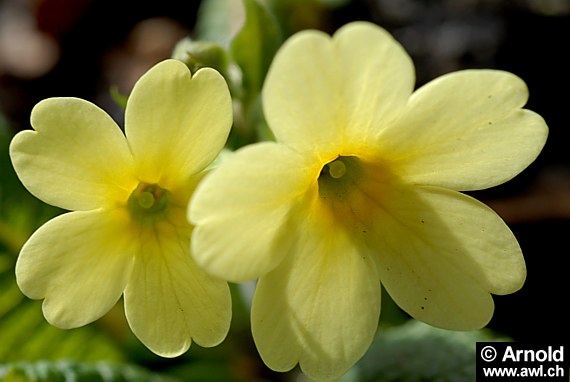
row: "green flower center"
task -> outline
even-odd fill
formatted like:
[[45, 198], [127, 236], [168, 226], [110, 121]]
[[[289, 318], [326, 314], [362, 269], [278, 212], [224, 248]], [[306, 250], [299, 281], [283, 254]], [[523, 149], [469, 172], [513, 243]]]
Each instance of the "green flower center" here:
[[346, 166], [343, 161], [339, 158], [330, 163], [326, 165], [329, 174], [332, 178], [337, 179], [341, 178], [346, 172]]
[[320, 173], [318, 180], [319, 194], [323, 199], [334, 198], [343, 198], [351, 193], [356, 187], [359, 180], [362, 176], [362, 166], [360, 161], [357, 157], [351, 156], [339, 156], [334, 160], [324, 165]]
[[141, 182], [131, 194], [127, 202], [128, 210], [135, 219], [145, 221], [160, 219], [165, 217], [168, 210], [171, 193], [167, 190], [162, 188], [155, 184], [149, 184]]

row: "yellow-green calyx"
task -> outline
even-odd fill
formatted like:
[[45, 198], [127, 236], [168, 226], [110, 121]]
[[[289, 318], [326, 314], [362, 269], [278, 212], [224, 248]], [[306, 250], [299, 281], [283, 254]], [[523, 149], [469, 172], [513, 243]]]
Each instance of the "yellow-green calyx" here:
[[132, 216], [137, 219], [146, 221], [150, 219], [153, 220], [164, 217], [168, 209], [170, 197], [171, 193], [167, 190], [162, 188], [155, 184], [149, 184], [141, 182], [131, 194], [128, 200], [128, 208]]
[[353, 156], [340, 156], [332, 161], [324, 165], [321, 171], [318, 179], [319, 193], [322, 198], [326, 199], [330, 197], [344, 197], [351, 189], [355, 187], [356, 183], [362, 175], [362, 165], [359, 159]]

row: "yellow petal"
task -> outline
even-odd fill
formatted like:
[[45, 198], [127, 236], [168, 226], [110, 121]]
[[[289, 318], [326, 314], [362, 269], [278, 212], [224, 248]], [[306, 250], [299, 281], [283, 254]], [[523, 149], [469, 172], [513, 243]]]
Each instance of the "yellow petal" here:
[[285, 260], [274, 270], [261, 278], [256, 288], [252, 309], [252, 331], [257, 348], [266, 365], [275, 371], [288, 371], [298, 363], [306, 377], [317, 380], [333, 380], [340, 377], [364, 355], [373, 340], [377, 328], [380, 311], [380, 285], [373, 260], [361, 254], [345, 231], [335, 230], [325, 222], [307, 221], [307, 214], [298, 215], [297, 244]]
[[223, 340], [228, 332], [231, 318], [231, 298], [227, 283], [209, 276], [195, 264], [190, 255], [190, 235], [189, 228], [177, 228], [165, 221], [152, 230], [142, 231], [134, 271], [125, 291], [125, 310], [130, 327], [138, 338], [151, 350], [157, 354], [166, 357], [175, 357], [187, 351], [193, 341], [204, 347], [215, 346]]
[[273, 143], [262, 143], [249, 146], [237, 152], [205, 178], [198, 187], [190, 203], [189, 219], [196, 227], [193, 235], [193, 254], [197, 262], [209, 272], [222, 278], [233, 281], [242, 281], [254, 279], [275, 267], [288, 252], [295, 239], [291, 232], [290, 218], [294, 204], [307, 188], [311, 180], [309, 171], [299, 155], [283, 146]]
[[32, 194], [47, 203], [69, 210], [86, 210], [114, 204], [118, 200], [125, 200], [134, 186], [132, 159], [125, 137], [111, 117], [98, 107], [86, 101], [75, 98], [52, 98], [39, 102], [33, 109], [31, 115], [31, 123], [36, 131], [22, 131], [13, 138], [10, 147], [10, 155], [15, 169], [21, 181]]
[[283, 45], [275, 57], [267, 76], [263, 92], [264, 111], [271, 128], [280, 142], [305, 150], [311, 150], [318, 146], [322, 152], [345, 144], [348, 136], [351, 144], [369, 145], [374, 142], [381, 129], [396, 118], [413, 90], [414, 82], [414, 69], [410, 58], [398, 43], [383, 29], [370, 23], [354, 22], [343, 27], [331, 38], [322, 32], [308, 31], [297, 33]]
[[540, 116], [530, 111], [521, 109], [527, 100], [528, 92], [525, 83], [514, 75], [506, 72], [487, 70], [467, 70], [442, 76], [426, 85], [413, 94], [407, 107], [398, 123], [383, 132], [381, 140], [385, 158], [402, 167], [399, 172], [411, 182], [441, 186], [458, 190], [474, 190], [495, 186], [511, 179], [534, 161], [544, 145], [548, 132], [546, 124]]
[[72, 328], [81, 326], [96, 320], [113, 307], [120, 297], [130, 276], [133, 260], [133, 250], [131, 238], [125, 230], [129, 217], [119, 211], [98, 210], [83, 212], [72, 212], [57, 217], [43, 225], [31, 236], [22, 249], [16, 265], [16, 273], [18, 285], [24, 294], [33, 299], [45, 299], [43, 306], [44, 315], [51, 324], [61, 328]]
[[140, 175], [144, 181], [154, 183], [160, 182], [168, 188], [175, 187], [174, 183], [184, 180], [203, 169], [216, 157], [225, 144], [232, 122], [232, 108], [230, 94], [224, 79], [219, 73], [210, 68], [201, 69], [192, 77], [188, 68], [181, 62], [174, 60], [166, 60], [153, 67], [137, 82], [127, 103], [125, 119], [125, 127], [127, 136], [138, 165]]
[[521, 250], [513, 234], [496, 213], [478, 201], [455, 191], [432, 187], [393, 186], [380, 190], [384, 202], [375, 212], [374, 222], [363, 237], [367, 247], [376, 260], [381, 282], [397, 304], [414, 317], [435, 326], [451, 329], [464, 330], [480, 328], [487, 324], [492, 315], [494, 307], [490, 293], [499, 294], [511, 293], [521, 288], [526, 276], [526, 269]]
[[341, 73], [340, 81], [343, 94], [343, 104], [335, 107], [344, 107], [346, 128], [346, 136], [353, 142], [358, 141], [358, 144], [370, 144], [372, 139], [376, 142], [380, 131], [398, 117], [413, 90], [415, 83], [415, 74], [412, 60], [399, 43], [385, 30], [373, 24], [361, 22], [354, 22], [347, 25], [337, 31], [333, 38], [338, 59], [340, 61]]

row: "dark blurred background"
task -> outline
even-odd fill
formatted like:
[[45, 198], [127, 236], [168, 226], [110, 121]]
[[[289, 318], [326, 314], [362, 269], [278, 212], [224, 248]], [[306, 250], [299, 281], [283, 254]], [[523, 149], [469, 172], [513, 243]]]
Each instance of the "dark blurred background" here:
[[[549, 140], [539, 159], [513, 181], [493, 189], [471, 194], [491, 205], [509, 224], [519, 241], [527, 262], [528, 278], [522, 290], [509, 296], [495, 296], [496, 311], [489, 327], [523, 342], [568, 341], [568, 268], [570, 227], [570, 166], [568, 112], [570, 108], [570, 61], [568, 57], [570, 30], [570, 0], [363, 0], [311, 1], [289, 0], [277, 2], [283, 16], [283, 29], [286, 35], [303, 28], [316, 28], [332, 32], [345, 23], [355, 20], [370, 20], [386, 28], [401, 42], [415, 60], [418, 86], [446, 72], [468, 68], [495, 68], [512, 72], [524, 79], [531, 91], [527, 107], [543, 116], [550, 128]], [[165, 0], [149, 2], [123, 2], [104, 0], [0, 0], [0, 117], [13, 133], [29, 127], [29, 115], [34, 104], [44, 98], [56, 96], [72, 96], [91, 100], [110, 112], [120, 123], [121, 111], [110, 95], [112, 87], [120, 93], [128, 94], [137, 78], [155, 63], [170, 56], [174, 46], [183, 36], [193, 36], [200, 2]]]

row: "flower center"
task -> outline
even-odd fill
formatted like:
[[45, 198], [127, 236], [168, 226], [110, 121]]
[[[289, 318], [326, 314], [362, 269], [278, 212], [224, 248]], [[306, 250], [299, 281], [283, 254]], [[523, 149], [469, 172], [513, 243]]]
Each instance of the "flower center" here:
[[131, 194], [128, 200], [127, 204], [129, 211], [134, 218], [144, 221], [153, 220], [165, 217], [168, 210], [171, 193], [167, 190], [162, 188], [155, 184], [149, 184], [141, 182]]
[[396, 182], [396, 178], [392, 176], [389, 168], [381, 162], [376, 162], [361, 159], [355, 156], [339, 156], [322, 167], [318, 179], [318, 190], [320, 211], [324, 214], [324, 219], [333, 224], [338, 224], [355, 232], [366, 233], [374, 223], [376, 216], [386, 210], [383, 206], [388, 204], [394, 195], [392, 190], [392, 182]]
[[343, 161], [339, 158], [331, 162], [325, 166], [329, 169], [328, 170], [329, 174], [332, 178], [337, 179], [341, 178], [346, 172], [346, 166]]
[[319, 193], [323, 199], [334, 198], [342, 198], [351, 193], [356, 186], [357, 182], [362, 176], [362, 168], [359, 158], [352, 156], [339, 156], [334, 160], [324, 165], [321, 171], [318, 179]]

